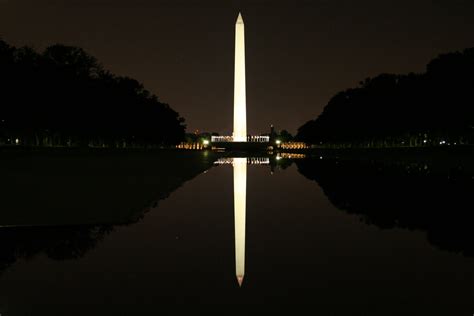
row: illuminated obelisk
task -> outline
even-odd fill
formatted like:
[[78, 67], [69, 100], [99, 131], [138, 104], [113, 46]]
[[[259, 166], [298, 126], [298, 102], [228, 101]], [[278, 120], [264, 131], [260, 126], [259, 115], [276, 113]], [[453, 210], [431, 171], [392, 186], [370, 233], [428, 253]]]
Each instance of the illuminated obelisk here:
[[240, 287], [242, 284], [245, 272], [245, 241], [246, 219], [246, 189], [247, 167], [247, 158], [233, 158], [234, 195], [234, 218], [235, 240], [235, 252], [236, 274], [237, 279]]
[[241, 15], [239, 12], [235, 28], [235, 58], [234, 81], [234, 111], [233, 134], [233, 142], [247, 142], [246, 110], [246, 88], [245, 65], [245, 36], [244, 23]]

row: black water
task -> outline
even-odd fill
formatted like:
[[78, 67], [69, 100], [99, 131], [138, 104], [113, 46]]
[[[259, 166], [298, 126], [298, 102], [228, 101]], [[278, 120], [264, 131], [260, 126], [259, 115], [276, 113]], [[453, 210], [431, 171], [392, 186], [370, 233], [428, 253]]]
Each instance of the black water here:
[[39, 227], [5, 227], [0, 229], [0, 312], [2, 316], [19, 315], [94, 315], [187, 314], [216, 311], [224, 315], [231, 313], [246, 314], [259, 310], [264, 314], [376, 315], [472, 315], [474, 311], [474, 264], [473, 213], [474, 179], [461, 170], [436, 171], [425, 165], [354, 163], [339, 161], [298, 160], [285, 169], [276, 167], [273, 173], [268, 165], [251, 165], [247, 167], [246, 244], [245, 275], [242, 287], [238, 285], [235, 273], [233, 187], [232, 165], [213, 167], [184, 185], [153, 207], [136, 222], [118, 225], [113, 222], [99, 225]]

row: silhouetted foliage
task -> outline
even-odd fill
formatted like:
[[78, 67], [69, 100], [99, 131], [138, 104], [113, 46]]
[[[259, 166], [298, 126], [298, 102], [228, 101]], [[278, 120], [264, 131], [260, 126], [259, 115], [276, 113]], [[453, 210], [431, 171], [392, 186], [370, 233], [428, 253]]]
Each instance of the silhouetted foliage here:
[[20, 259], [29, 259], [33, 258], [40, 253], [44, 253], [50, 258], [57, 260], [77, 259], [82, 257], [89, 251], [96, 247], [96, 245], [114, 230], [113, 226], [107, 225], [96, 226], [38, 227], [18, 227], [4, 228], [0, 230], [0, 236], [2, 236], [2, 241], [0, 241], [0, 273]]
[[445, 145], [473, 143], [474, 113], [474, 47], [463, 51], [439, 56], [428, 64], [426, 72], [422, 74], [395, 75], [386, 73], [361, 82], [359, 87], [340, 92], [331, 99], [317, 119], [308, 122], [298, 129], [297, 139], [314, 144], [335, 144], [347, 146], [361, 146], [372, 147]]
[[472, 164], [469, 171], [465, 166], [445, 165], [421, 161], [396, 161], [392, 160], [382, 161], [369, 160], [308, 159], [295, 161], [299, 172], [304, 176], [317, 182], [329, 199], [336, 207], [349, 213], [358, 214], [366, 224], [372, 224], [384, 229], [399, 228], [425, 231], [430, 243], [441, 249], [461, 253], [470, 257], [474, 256], [474, 247], [472, 243], [474, 235], [471, 225], [474, 218], [472, 194], [474, 187]]
[[184, 119], [166, 104], [162, 103], [134, 79], [114, 75], [104, 69], [95, 58], [80, 48], [61, 45], [49, 46], [41, 54], [28, 47], [15, 48], [0, 39], [0, 144], [15, 144], [18, 137], [18, 143], [25, 145], [46, 146], [98, 146], [103, 147], [158, 146], [176, 144], [184, 139]]
[[215, 157], [212, 153], [196, 152], [186, 153], [175, 151], [165, 151], [150, 153], [135, 151], [124, 152], [120, 151], [92, 152], [52, 150], [18, 151], [6, 150], [0, 154], [0, 191], [2, 195], [0, 202], [0, 274], [19, 260], [34, 258], [42, 253], [55, 260], [79, 259], [95, 247], [118, 227], [133, 225], [142, 220], [149, 211], [156, 209], [161, 201], [166, 199], [188, 181], [196, 177], [213, 165]]
[[280, 133], [275, 137], [278, 139], [283, 142], [287, 142], [292, 141], [294, 137], [286, 130], [284, 129], [280, 131]]

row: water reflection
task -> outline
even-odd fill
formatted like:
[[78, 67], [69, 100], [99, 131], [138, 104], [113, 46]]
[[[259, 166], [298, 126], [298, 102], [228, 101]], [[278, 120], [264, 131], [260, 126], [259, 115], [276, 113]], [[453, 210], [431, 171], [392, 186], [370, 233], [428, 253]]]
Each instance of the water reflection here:
[[247, 165], [248, 164], [255, 165], [269, 165], [270, 163], [270, 157], [242, 157], [238, 158], [234, 157], [224, 157], [226, 158], [221, 158], [217, 159], [214, 163], [216, 165], [234, 165], [236, 160], [241, 161], [245, 161]]
[[[269, 166], [272, 173], [277, 165], [281, 168], [287, 168], [293, 161], [288, 159], [282, 162], [282, 155], [274, 155], [276, 156], [253, 157], [227, 157], [218, 159], [215, 163], [217, 165], [233, 165], [233, 183], [234, 205], [234, 227], [235, 249], [235, 264], [236, 276], [239, 286], [242, 286], [243, 281], [245, 274], [245, 253], [246, 231], [246, 204], [247, 182], [247, 165], [258, 165]], [[288, 158], [288, 154], [284, 157]], [[303, 158], [303, 156], [295, 158]]]
[[308, 159], [295, 161], [299, 172], [308, 179], [316, 181], [333, 205], [346, 212], [359, 215], [361, 220], [369, 225], [375, 225], [381, 229], [396, 228], [426, 231], [428, 242], [440, 249], [461, 253], [470, 257], [474, 257], [474, 233], [472, 229], [474, 202], [472, 195], [474, 191], [474, 169], [471, 162], [457, 163], [425, 161], [401, 161], [394, 159], [385, 160], [349, 159]]
[[1, 194], [0, 213], [0, 273], [18, 261], [24, 259], [29, 260], [42, 253], [53, 260], [78, 259], [94, 248], [118, 226], [132, 225], [142, 220], [148, 211], [188, 181], [210, 168], [215, 159], [212, 154], [200, 152], [193, 153], [167, 152], [149, 153], [145, 154], [138, 152], [61, 152], [30, 153], [26, 152], [4, 152], [0, 158], [0, 190]]
[[219, 159], [214, 163], [217, 165], [221, 165], [232, 164], [233, 168], [233, 180], [234, 202], [234, 227], [235, 249], [235, 270], [236, 276], [239, 286], [242, 286], [243, 281], [245, 274], [245, 253], [246, 231], [246, 208], [247, 174], [247, 164], [256, 165], [270, 165], [270, 157], [235, 157], [233, 158], [223, 158]]
[[236, 276], [240, 287], [242, 284], [245, 273], [245, 241], [246, 219], [246, 193], [247, 171], [247, 158], [233, 158], [233, 169], [234, 191], [234, 219], [235, 241], [235, 250]]
[[[400, 163], [398, 168], [377, 164], [324, 159], [293, 161], [288, 155], [257, 158], [235, 157], [220, 161], [216, 165], [228, 165], [213, 168], [187, 184], [145, 215], [139, 222], [123, 227], [112, 221], [110, 226], [81, 226], [4, 228], [0, 230], [0, 263], [14, 267], [2, 273], [0, 291], [0, 313], [7, 315], [57, 315], [160, 314], [168, 310], [177, 315], [181, 306], [192, 306], [194, 313], [208, 313], [217, 303], [227, 310], [242, 315], [255, 305], [271, 314], [299, 314], [305, 304], [313, 304], [314, 313], [345, 315], [402, 315], [406, 312], [422, 315], [440, 311], [453, 316], [460, 309], [467, 310], [472, 299], [472, 259], [432, 249], [422, 233], [398, 229], [382, 231], [376, 227], [400, 227], [425, 231], [435, 245], [451, 245], [442, 249], [462, 248], [466, 254], [472, 238], [467, 229], [473, 218], [466, 215], [473, 205], [468, 199], [474, 187], [469, 185], [465, 170], [453, 169], [447, 174], [439, 174], [433, 164]], [[181, 174], [174, 187], [198, 171], [185, 164], [170, 164], [165, 166], [176, 175], [187, 166], [189, 171]], [[166, 198], [174, 188], [158, 189], [154, 186], [153, 191]], [[146, 182], [169, 182], [160, 171], [159, 176]], [[352, 213], [363, 219], [364, 224], [346, 213]], [[111, 214], [114, 209], [105, 209], [102, 214]], [[134, 183], [136, 190], [147, 189]], [[55, 220], [53, 216], [44, 217], [45, 221]], [[49, 214], [46, 210], [37, 209], [38, 213]], [[284, 170], [270, 175], [271, 170]], [[10, 310], [3, 310], [7, 302]]]
[[96, 247], [99, 242], [103, 240], [106, 236], [114, 231], [113, 225], [101, 225], [99, 226], [82, 226], [42, 227], [7, 227], [0, 229], [0, 273], [21, 259], [28, 260], [35, 258], [38, 254], [43, 253], [49, 258], [58, 261], [82, 258], [86, 253]]

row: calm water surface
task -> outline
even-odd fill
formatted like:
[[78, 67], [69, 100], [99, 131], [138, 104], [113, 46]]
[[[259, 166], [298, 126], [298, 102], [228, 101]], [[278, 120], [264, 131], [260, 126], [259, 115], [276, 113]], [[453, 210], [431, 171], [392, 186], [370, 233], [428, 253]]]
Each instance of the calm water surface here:
[[[213, 167], [187, 183], [153, 207], [136, 223], [124, 225], [45, 227], [1, 228], [0, 315], [125, 315], [178, 313], [190, 308], [202, 312], [217, 310], [224, 314], [256, 311], [307, 314], [303, 310], [309, 306], [312, 315], [472, 315], [474, 298], [474, 261], [472, 255], [472, 240], [451, 239], [452, 226], [431, 241], [430, 235], [438, 226], [418, 224], [416, 210], [420, 206], [407, 195], [411, 184], [426, 180], [397, 176], [393, 186], [387, 188], [393, 197], [383, 197], [375, 188], [382, 190], [388, 185], [373, 175], [364, 180], [375, 182], [368, 187], [354, 177], [347, 179], [347, 171], [318, 174], [318, 168], [330, 169], [321, 163], [305, 173], [305, 164], [294, 163], [285, 169], [275, 168], [273, 173], [269, 165], [248, 165], [241, 161]], [[396, 207], [403, 208], [405, 215], [381, 220], [373, 212], [394, 214]], [[454, 208], [473, 206], [453, 203]], [[385, 180], [392, 181], [391, 176], [384, 173]], [[425, 209], [428, 215], [436, 210]], [[436, 203], [444, 206], [445, 199]], [[433, 203], [424, 203], [428, 209]], [[347, 192], [355, 192], [356, 198]]]

